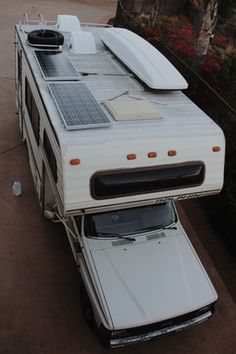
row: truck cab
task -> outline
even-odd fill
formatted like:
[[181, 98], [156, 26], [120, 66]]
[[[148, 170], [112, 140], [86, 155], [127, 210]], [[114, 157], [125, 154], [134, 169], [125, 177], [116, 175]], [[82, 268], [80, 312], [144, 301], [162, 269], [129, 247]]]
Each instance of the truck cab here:
[[78, 259], [78, 263], [83, 281], [81, 289], [81, 301], [83, 313], [88, 324], [97, 330], [104, 345], [110, 347], [122, 346], [154, 339], [163, 335], [178, 331], [208, 319], [214, 312], [214, 304], [217, 299], [217, 294], [205, 270], [193, 248], [179, 220], [174, 203], [170, 201], [162, 203], [96, 213], [86, 214], [73, 218], [79, 231], [80, 253]]

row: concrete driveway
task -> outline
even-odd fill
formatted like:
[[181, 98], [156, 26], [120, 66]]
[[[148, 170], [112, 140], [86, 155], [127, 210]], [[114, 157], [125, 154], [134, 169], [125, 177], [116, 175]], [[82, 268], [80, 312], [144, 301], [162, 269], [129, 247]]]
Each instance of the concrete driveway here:
[[[12, 0], [6, 1], [0, 0], [0, 110], [0, 267], [0, 354], [65, 354], [108, 353], [99, 344], [96, 337], [87, 327], [81, 314], [79, 295], [79, 275], [75, 266], [66, 236], [61, 225], [53, 224], [45, 219], [41, 214], [34, 190], [32, 179], [30, 174], [26, 147], [22, 145], [18, 126], [15, 106], [14, 69], [14, 26], [22, 17], [23, 12], [27, 12], [30, 17], [37, 18], [38, 13], [43, 13], [47, 19], [55, 19], [57, 14], [77, 14], [82, 22], [105, 22], [115, 14], [116, 1], [66, 1]], [[193, 229], [180, 204], [179, 212], [186, 229], [218, 292], [219, 296], [215, 314], [208, 322], [180, 333], [149, 343], [113, 350], [117, 353], [200, 354], [236, 354], [236, 306]], [[20, 180], [23, 188], [23, 196], [16, 198], [11, 194], [11, 184], [13, 180]]]

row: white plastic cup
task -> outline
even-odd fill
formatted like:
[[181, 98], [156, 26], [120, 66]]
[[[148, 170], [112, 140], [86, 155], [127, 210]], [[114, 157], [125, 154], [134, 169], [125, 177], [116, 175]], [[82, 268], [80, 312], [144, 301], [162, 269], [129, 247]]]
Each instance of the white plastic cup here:
[[20, 196], [22, 194], [22, 190], [21, 183], [18, 181], [14, 181], [12, 184], [12, 192], [14, 196]]

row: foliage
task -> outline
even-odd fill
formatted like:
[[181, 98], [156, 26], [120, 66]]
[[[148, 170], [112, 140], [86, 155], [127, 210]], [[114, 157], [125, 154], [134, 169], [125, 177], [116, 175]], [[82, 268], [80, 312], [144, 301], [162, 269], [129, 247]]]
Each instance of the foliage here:
[[[235, 105], [234, 101], [232, 97], [236, 97], [236, 78], [233, 84], [232, 81], [236, 74], [236, 51], [232, 40], [220, 34], [214, 36], [210, 44], [209, 49], [202, 70], [202, 77], [212, 86], [214, 90], [223, 95], [223, 91], [229, 91], [228, 87], [230, 87], [232, 94], [228, 95], [231, 104]], [[158, 16], [155, 28], [145, 28], [145, 22], [148, 23], [148, 17], [144, 17], [138, 19], [142, 21], [144, 29], [144, 37], [151, 42], [158, 41], [175, 52], [178, 56], [188, 64], [191, 65], [194, 57], [197, 37], [193, 30], [193, 26], [186, 16]]]
[[236, 1], [234, 0], [222, 0], [220, 1], [219, 12], [220, 16], [227, 18], [229, 18], [232, 14], [232, 12], [235, 8], [236, 10]]
[[219, 48], [226, 49], [226, 47], [229, 42], [228, 38], [224, 37], [226, 36], [220, 35], [218, 36], [216, 36], [213, 40], [212, 44]]
[[236, 50], [230, 54], [223, 63], [221, 70], [222, 90], [222, 95], [234, 108], [236, 105], [235, 106], [236, 89]]
[[214, 38], [212, 42], [207, 56], [203, 68], [203, 73], [204, 77], [208, 83], [228, 101], [231, 105], [235, 107], [236, 87], [236, 50], [231, 40], [225, 36], [219, 35]]
[[191, 63], [194, 53], [194, 38], [192, 26], [189, 20], [184, 16], [158, 16], [158, 27], [151, 29], [146, 29], [144, 34], [145, 38], [149, 40], [154, 38], [158, 40], [174, 50], [174, 51], [188, 62]]
[[206, 58], [203, 66], [202, 73], [203, 78], [212, 86], [215, 91], [220, 92], [222, 88], [220, 77], [221, 62], [220, 58], [213, 54], [209, 54]]

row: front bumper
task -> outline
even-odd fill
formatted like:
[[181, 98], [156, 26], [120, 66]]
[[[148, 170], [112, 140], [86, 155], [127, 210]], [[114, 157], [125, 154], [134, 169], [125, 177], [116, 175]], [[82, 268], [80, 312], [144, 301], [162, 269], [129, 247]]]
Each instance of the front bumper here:
[[106, 337], [105, 343], [103, 338], [103, 343], [107, 347], [113, 348], [117, 347], [126, 346], [137, 343], [154, 340], [159, 337], [163, 336], [183, 330], [194, 325], [199, 324], [204, 321], [208, 319], [213, 315], [214, 311], [214, 304], [208, 307], [194, 312], [171, 320], [160, 323], [150, 325], [126, 330], [127, 331], [121, 331], [124, 333], [120, 336], [112, 336], [112, 334], [110, 338]]

